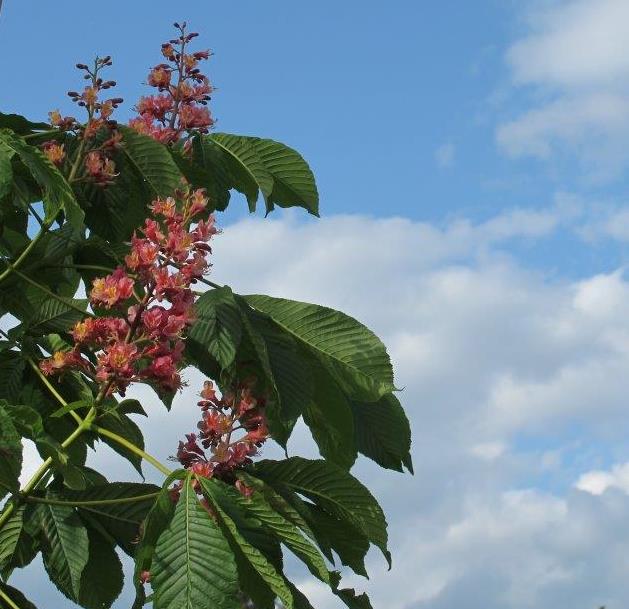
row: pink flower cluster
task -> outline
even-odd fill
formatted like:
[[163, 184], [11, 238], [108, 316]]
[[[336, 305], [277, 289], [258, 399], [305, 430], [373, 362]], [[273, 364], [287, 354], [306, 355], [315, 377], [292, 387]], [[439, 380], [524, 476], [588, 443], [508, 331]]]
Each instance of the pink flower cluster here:
[[[77, 369], [101, 384], [107, 395], [116, 392], [123, 394], [128, 385], [135, 381], [152, 383], [158, 390], [172, 392], [183, 386], [179, 372], [184, 346], [182, 336], [194, 318], [194, 294], [190, 287], [210, 268], [206, 258], [211, 251], [208, 242], [217, 232], [213, 218], [195, 220], [196, 216], [206, 208], [208, 201], [201, 190], [191, 191], [187, 189], [176, 193], [176, 197], [155, 200], [151, 207], [155, 217], [147, 219], [139, 234], [133, 236], [130, 251], [125, 260], [125, 267], [119, 267], [108, 276], [95, 279], [89, 296], [92, 307], [117, 310], [125, 315], [86, 318], [75, 325], [71, 332], [75, 347], [69, 352], [57, 352], [39, 364], [46, 375], [61, 373], [68, 369]], [[84, 352], [96, 353], [95, 364]]]
[[184, 133], [206, 133], [214, 123], [207, 105], [213, 90], [207, 77], [202, 74], [198, 66], [199, 62], [209, 58], [209, 50], [186, 53], [186, 47], [199, 34], [195, 33], [186, 34], [186, 22], [181, 25], [174, 23], [181, 36], [162, 45], [162, 54], [168, 63], [161, 63], [152, 68], [147, 79], [148, 84], [157, 89], [158, 94], [141, 98], [136, 107], [139, 116], [131, 120], [129, 124], [132, 128], [165, 144], [178, 141]]
[[[80, 92], [69, 90], [68, 94], [72, 100], [87, 111], [88, 118], [86, 124], [82, 125], [74, 118], [69, 116], [63, 117], [57, 109], [49, 113], [50, 123], [62, 131], [73, 131], [84, 140], [90, 140], [103, 130], [109, 130], [109, 136], [102, 144], [89, 150], [83, 161], [84, 177], [102, 187], [112, 183], [116, 175], [114, 163], [110, 154], [120, 146], [121, 137], [117, 130], [117, 122], [111, 119], [114, 110], [123, 102], [122, 98], [112, 98], [103, 101], [99, 99], [100, 93], [115, 86], [115, 81], [104, 81], [98, 74], [104, 68], [112, 65], [111, 56], [102, 58], [97, 58], [92, 69], [80, 63], [75, 66], [85, 73], [83, 77], [91, 82]], [[53, 140], [42, 144], [42, 150], [55, 165], [62, 166], [66, 157], [63, 144], [59, 144]]]
[[[202, 412], [202, 417], [198, 424], [199, 434], [187, 434], [185, 442], [180, 440], [176, 458], [184, 467], [205, 478], [215, 477], [233, 484], [246, 498], [254, 491], [233, 476], [234, 470], [252, 462], [253, 457], [269, 436], [264, 409], [265, 405], [264, 399], [253, 397], [254, 379], [248, 379], [237, 386], [234, 392], [229, 392], [218, 398], [212, 381], [206, 381], [201, 396], [202, 400], [198, 403]], [[240, 437], [234, 437], [235, 432], [240, 432]]]

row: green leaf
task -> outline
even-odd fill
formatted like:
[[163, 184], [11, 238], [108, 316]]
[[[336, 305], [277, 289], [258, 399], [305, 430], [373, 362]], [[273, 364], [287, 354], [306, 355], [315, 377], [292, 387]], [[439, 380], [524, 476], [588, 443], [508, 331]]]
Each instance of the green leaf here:
[[[72, 600], [78, 600], [81, 593], [81, 577], [89, 559], [89, 543], [87, 531], [76, 512], [71, 507], [51, 504], [42, 504], [39, 511], [41, 522], [42, 553], [45, 568], [51, 580], [62, 593]], [[51, 492], [47, 496], [52, 499], [59, 499], [58, 495]]]
[[193, 188], [204, 188], [209, 199], [208, 211], [224, 211], [228, 206], [230, 199], [230, 191], [233, 181], [230, 176], [225, 160], [225, 153], [218, 145], [203, 137], [192, 137], [191, 150], [186, 154], [177, 146], [170, 147], [170, 151], [179, 168]]
[[227, 369], [234, 361], [242, 336], [242, 325], [240, 317], [240, 313], [232, 292], [229, 286], [210, 290], [201, 295], [195, 304], [196, 320], [188, 332], [186, 347], [189, 354], [195, 361], [203, 372], [212, 375], [216, 370], [216, 365], [223, 370]]
[[242, 297], [237, 296], [236, 300], [241, 310], [243, 326], [250, 346], [251, 353], [239, 353], [239, 359], [250, 360], [255, 359], [258, 364], [255, 375], [268, 384], [267, 414], [270, 430], [274, 439], [284, 447], [297, 420], [310, 402], [312, 393], [312, 379], [310, 371], [310, 363], [291, 335], [282, 330], [266, 315], [251, 308]]
[[73, 412], [81, 408], [87, 408], [91, 406], [91, 402], [83, 400], [79, 400], [67, 404], [53, 412], [50, 416], [53, 418], [59, 418], [70, 412]]
[[36, 554], [37, 548], [36, 542], [26, 530], [24, 525], [25, 513], [29, 516], [32, 512], [32, 506], [20, 505], [12, 514], [0, 530], [0, 576], [6, 580], [14, 568], [23, 567], [30, 563]]
[[304, 562], [313, 575], [327, 584], [331, 584], [330, 576], [324, 560], [319, 552], [302, 534], [296, 526], [279, 512], [274, 509], [272, 504], [268, 502], [264, 494], [255, 491], [249, 500], [246, 500], [235, 490], [230, 493], [233, 501], [238, 502], [240, 506], [254, 516], [289, 549], [300, 559]]
[[345, 395], [326, 371], [316, 363], [313, 367], [314, 381], [314, 395], [313, 399], [304, 412], [304, 420], [309, 427], [318, 446], [321, 456], [341, 467], [348, 470], [353, 466], [357, 456], [357, 451], [354, 439], [354, 424], [351, 407]]
[[265, 198], [267, 213], [273, 210], [275, 204], [283, 207], [302, 206], [311, 214], [318, 216], [318, 211], [319, 198], [314, 176], [308, 165], [298, 152], [283, 144], [273, 140], [248, 137], [247, 140], [256, 151], [260, 159], [267, 170], [273, 177], [273, 188], [271, 194]]
[[137, 132], [129, 127], [119, 126], [118, 129], [122, 135], [123, 153], [149, 187], [154, 196], [171, 196], [176, 188], [181, 186], [181, 173], [165, 146], [157, 142], [152, 138]]
[[26, 362], [17, 351], [5, 351], [0, 354], [0, 396], [11, 403], [17, 402], [22, 385], [22, 380]]
[[86, 209], [86, 222], [91, 231], [90, 238], [97, 236], [109, 242], [109, 249], [117, 247], [121, 242], [128, 241], [133, 232], [142, 225], [148, 213], [148, 205], [159, 196], [170, 196], [181, 184], [182, 175], [165, 146], [146, 136], [126, 127], [119, 126], [123, 139], [123, 148], [113, 157], [119, 174], [113, 184], [104, 189], [88, 183], [80, 189]]
[[341, 589], [334, 592], [345, 604], [350, 609], [372, 609], [372, 606], [368, 597], [365, 593], [358, 595], [356, 594], [354, 589]]
[[[104, 415], [99, 419], [99, 425], [105, 429], [111, 431], [127, 440], [142, 450], [144, 449], [144, 440], [142, 432], [136, 423], [125, 414], [118, 412], [112, 412]], [[142, 477], [142, 458], [127, 448], [116, 442], [106, 436], [101, 436], [100, 439], [116, 452], [128, 460]]]
[[171, 523], [161, 535], [157, 544], [151, 570], [151, 582], [154, 592], [153, 604], [156, 609], [235, 609], [237, 605], [237, 578], [235, 562], [227, 541], [210, 515], [196, 497], [191, 481], [186, 479]]
[[82, 573], [80, 594], [78, 601], [81, 606], [87, 609], [101, 609], [110, 607], [120, 594], [123, 586], [123, 576], [122, 565], [113, 545], [93, 528], [88, 528], [89, 550], [89, 559]]
[[225, 534], [238, 548], [260, 577], [282, 602], [286, 609], [293, 609], [293, 600], [292, 595], [282, 576], [262, 552], [244, 537], [234, 521], [222, 507], [225, 500], [225, 491], [216, 481], [200, 478], [199, 480], [205, 496], [212, 504], [217, 514], [218, 520]]
[[41, 188], [41, 195], [45, 211], [45, 221], [52, 222], [60, 211], [64, 210], [69, 223], [78, 228], [82, 227], [84, 218], [83, 212], [76, 200], [71, 188], [62, 174], [41, 150], [28, 144], [21, 138], [6, 130], [0, 130], [0, 142], [15, 152]]
[[11, 192], [13, 184], [13, 173], [11, 160], [15, 152], [5, 144], [0, 141], [0, 201]]
[[260, 295], [252, 295], [243, 297], [252, 307], [267, 314], [281, 327], [290, 334], [305, 348], [319, 360], [346, 393], [352, 398], [374, 401], [394, 389], [391, 363], [385, 347], [375, 334], [354, 319], [338, 311], [318, 305]]
[[410, 453], [411, 441], [411, 431], [409, 422], [397, 398], [392, 394], [387, 394], [377, 402], [370, 403], [360, 402], [352, 402], [351, 406], [353, 414], [357, 446], [360, 452], [385, 468], [403, 472], [403, 465], [413, 474], [412, 462]]
[[139, 609], [145, 604], [146, 596], [141, 579], [142, 572], [150, 572], [156, 546], [160, 536], [170, 523], [173, 516], [175, 507], [169, 487], [175, 479], [179, 479], [186, 474], [180, 470], [167, 477], [156, 499], [150, 508], [144, 522], [140, 539], [134, 554], [135, 558], [134, 577], [133, 581], [136, 589], [136, 597], [132, 609]]
[[304, 159], [293, 149], [273, 140], [221, 133], [213, 133], [194, 142], [191, 160], [186, 159], [178, 153], [178, 164], [195, 185], [206, 186], [218, 209], [224, 209], [229, 201], [228, 190], [234, 188], [245, 195], [251, 212], [255, 211], [257, 200], [261, 191], [265, 200], [267, 213], [273, 210], [276, 204], [283, 207], [300, 206], [318, 216], [318, 194], [313, 174]]
[[292, 457], [283, 461], [263, 460], [254, 465], [251, 471], [254, 476], [259, 477], [278, 490], [282, 488], [294, 491], [306, 497], [331, 515], [354, 526], [382, 551], [390, 563], [390, 555], [387, 548], [387, 523], [381, 508], [373, 496], [358, 480], [342, 469], [324, 460], [309, 460], [298, 457]]
[[5, 400], [0, 400], [0, 498], [5, 496], [9, 492], [15, 492], [19, 490], [19, 477], [22, 465], [22, 450], [21, 437], [18, 433], [9, 412], [10, 406]]
[[[64, 499], [82, 503], [77, 507], [79, 514], [88, 516], [97, 521], [127, 554], [134, 555], [143, 522], [157, 498], [151, 496], [139, 501], [130, 501], [130, 499], [159, 492], [159, 487], [151, 484], [123, 482], [111, 482], [113, 483], [100, 484], [89, 487], [81, 491], [66, 490], [63, 494]], [[104, 501], [112, 503], [99, 503]]]
[[9, 605], [4, 599], [0, 597], [0, 609], [13, 609], [16, 605], [20, 609], [36, 609], [35, 605], [28, 600], [24, 595], [24, 594], [15, 588], [5, 583], [0, 582], [0, 589], [5, 595], [9, 597], [14, 604], [13, 606]]
[[256, 150], [245, 137], [221, 133], [214, 133], [204, 137], [218, 146], [225, 152], [224, 161], [232, 181], [232, 187], [245, 195], [251, 212], [255, 210], [260, 190], [263, 194], [265, 199], [271, 195], [273, 188], [273, 178], [260, 158]]
[[359, 528], [348, 522], [335, 517], [313, 504], [302, 502], [303, 506], [307, 512], [307, 517], [312, 529], [317, 536], [318, 543], [325, 548], [331, 548], [338, 556], [342, 564], [349, 567], [357, 574], [367, 577], [367, 573], [364, 562], [365, 557], [369, 549], [369, 541]]

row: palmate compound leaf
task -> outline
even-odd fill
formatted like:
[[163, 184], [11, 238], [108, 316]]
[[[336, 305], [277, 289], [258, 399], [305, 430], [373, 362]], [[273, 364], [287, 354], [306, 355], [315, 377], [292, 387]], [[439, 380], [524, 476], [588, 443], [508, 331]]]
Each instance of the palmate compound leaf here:
[[69, 222], [76, 228], [82, 227], [84, 219], [84, 214], [76, 199], [70, 186], [62, 174], [40, 149], [26, 143], [21, 137], [6, 129], [0, 129], [0, 143], [12, 150], [26, 167], [41, 189], [41, 198], [44, 204], [45, 216], [44, 220], [50, 222], [63, 210]]
[[369, 491], [355, 478], [341, 468], [323, 460], [309, 460], [298, 457], [292, 457], [282, 461], [263, 460], [255, 464], [251, 470], [252, 475], [259, 477], [282, 494], [282, 489], [293, 491], [308, 498], [326, 512], [342, 521], [346, 521], [357, 529], [382, 551], [390, 565], [390, 554], [387, 548], [387, 523], [381, 508]]
[[202, 506], [192, 486], [192, 481], [188, 478], [184, 483], [172, 520], [160, 536], [156, 546], [151, 568], [151, 583], [154, 591], [153, 602], [154, 609], [236, 609], [238, 605], [238, 588], [236, 566], [232, 552], [223, 533], [208, 511]]
[[340, 388], [350, 397], [373, 402], [394, 389], [392, 366], [386, 349], [378, 337], [366, 327], [354, 319], [338, 311], [318, 305], [260, 295], [250, 295], [243, 297], [252, 307], [270, 316], [276, 324], [291, 335], [302, 347], [308, 350], [335, 379]]
[[200, 478], [199, 482], [207, 499], [216, 513], [217, 519], [224, 534], [234, 547], [238, 550], [260, 578], [273, 593], [279, 598], [286, 609], [293, 609], [293, 598], [289, 588], [283, 576], [262, 551], [251, 543], [242, 533], [237, 524], [225, 508], [225, 502], [230, 500], [225, 493], [224, 485], [216, 481]]

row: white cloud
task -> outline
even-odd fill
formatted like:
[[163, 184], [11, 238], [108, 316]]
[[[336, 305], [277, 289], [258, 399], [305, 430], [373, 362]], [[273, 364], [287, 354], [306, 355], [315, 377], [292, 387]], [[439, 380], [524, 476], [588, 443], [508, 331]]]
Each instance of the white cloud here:
[[613, 488], [620, 489], [629, 495], [629, 463], [615, 464], [610, 471], [596, 470], [583, 473], [574, 486], [579, 489], [590, 493], [593, 495], [600, 495], [608, 489]]
[[614, 84], [629, 75], [629, 55], [626, 51], [629, 38], [629, 4], [624, 0], [571, 0], [552, 4], [529, 15], [530, 33], [509, 48], [507, 59], [513, 70], [515, 82], [571, 87], [587, 87]]
[[587, 170], [589, 179], [608, 179], [617, 175], [629, 162], [625, 144], [629, 129], [629, 6], [625, 0], [566, 0], [552, 3], [535, 3], [526, 17], [526, 33], [507, 50], [506, 57], [519, 98], [529, 86], [532, 107], [498, 126], [496, 136], [498, 144], [511, 156], [530, 156], [547, 159], [559, 153], [577, 157]]
[[[226, 228], [214, 245], [214, 281], [228, 282], [240, 293], [259, 292], [327, 304], [350, 313], [373, 328], [389, 346], [414, 434], [415, 478], [384, 471], [362, 459], [354, 472], [376, 493], [388, 515], [395, 567], [388, 573], [379, 554], [369, 554], [371, 581], [349, 576], [347, 585], [368, 590], [376, 606], [404, 609], [529, 609], [545, 606], [622, 606], [629, 596], [626, 574], [620, 567], [629, 548], [624, 522], [629, 514], [629, 496], [610, 489], [599, 496], [577, 490], [560, 491], [582, 474], [603, 468], [596, 444], [603, 441], [623, 461], [629, 461], [625, 440], [626, 396], [629, 389], [629, 283], [619, 270], [574, 281], [525, 269], [507, 250], [516, 240], [539, 241], [572, 227], [578, 207], [565, 198], [546, 210], [511, 210], [477, 224], [460, 218], [439, 226], [402, 219], [340, 216], [300, 225], [290, 213], [277, 220], [246, 219]], [[178, 438], [194, 427], [197, 412], [194, 395], [203, 377], [189, 374], [190, 387], [176, 401], [169, 414], [147, 390], [138, 391], [151, 417], [146, 428], [148, 449], [162, 459], [174, 452]], [[107, 467], [114, 478], [133, 476], [117, 455], [101, 446], [89, 462]], [[305, 585], [320, 609], [338, 607], [338, 603], [309, 579]], [[302, 426], [291, 444], [291, 453], [314, 454]], [[586, 425], [587, 433], [564, 435], [578, 421]], [[32, 597], [43, 602], [50, 591], [42, 587]], [[34, 577], [34, 568], [17, 576], [17, 583]], [[554, 490], [548, 487], [548, 478], [562, 482]]]

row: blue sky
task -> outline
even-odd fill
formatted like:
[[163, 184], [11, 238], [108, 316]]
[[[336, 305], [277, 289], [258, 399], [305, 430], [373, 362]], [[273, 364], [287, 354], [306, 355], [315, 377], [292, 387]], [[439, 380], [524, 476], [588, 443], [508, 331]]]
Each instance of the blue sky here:
[[[290, 211], [249, 218], [239, 197], [220, 221], [225, 230], [215, 243], [214, 276], [243, 292], [260, 292], [323, 303], [345, 310], [374, 328], [389, 346], [414, 432], [415, 477], [403, 477], [360, 462], [355, 472], [374, 489], [389, 514], [395, 568], [388, 574], [376, 555], [370, 557], [372, 580], [349, 579], [351, 585], [369, 590], [376, 606], [397, 609], [525, 609], [624, 608], [629, 602], [629, 449], [626, 444], [629, 355], [629, 283], [624, 272], [629, 252], [629, 209], [626, 202], [629, 128], [629, 4], [624, 0], [546, 0], [455, 2], [316, 2], [260, 1], [171, 3], [156, 1], [94, 3], [5, 0], [0, 19], [0, 112], [18, 111], [39, 120], [52, 108], [71, 109], [64, 92], [79, 86], [73, 65], [99, 54], [112, 54], [119, 93], [131, 104], [147, 90], [141, 85], [174, 21], [185, 19], [201, 33], [200, 46], [214, 50], [208, 72], [217, 90], [212, 103], [218, 130], [274, 138], [299, 149], [315, 169], [321, 195], [321, 221]], [[154, 416], [147, 432], [149, 448], [163, 458], [173, 452], [177, 437], [193, 426], [192, 389], [179, 397], [170, 415], [160, 410], [153, 396], [138, 390]], [[40, 602], [52, 594], [36, 564], [15, 578]], [[294, 575], [318, 608], [332, 609], [338, 606], [302, 573]], [[106, 449], [92, 460], [123, 478], [132, 474]], [[311, 443], [301, 429], [290, 446], [294, 453], [314, 454]], [[192, 375], [191, 388], [203, 380]]]

